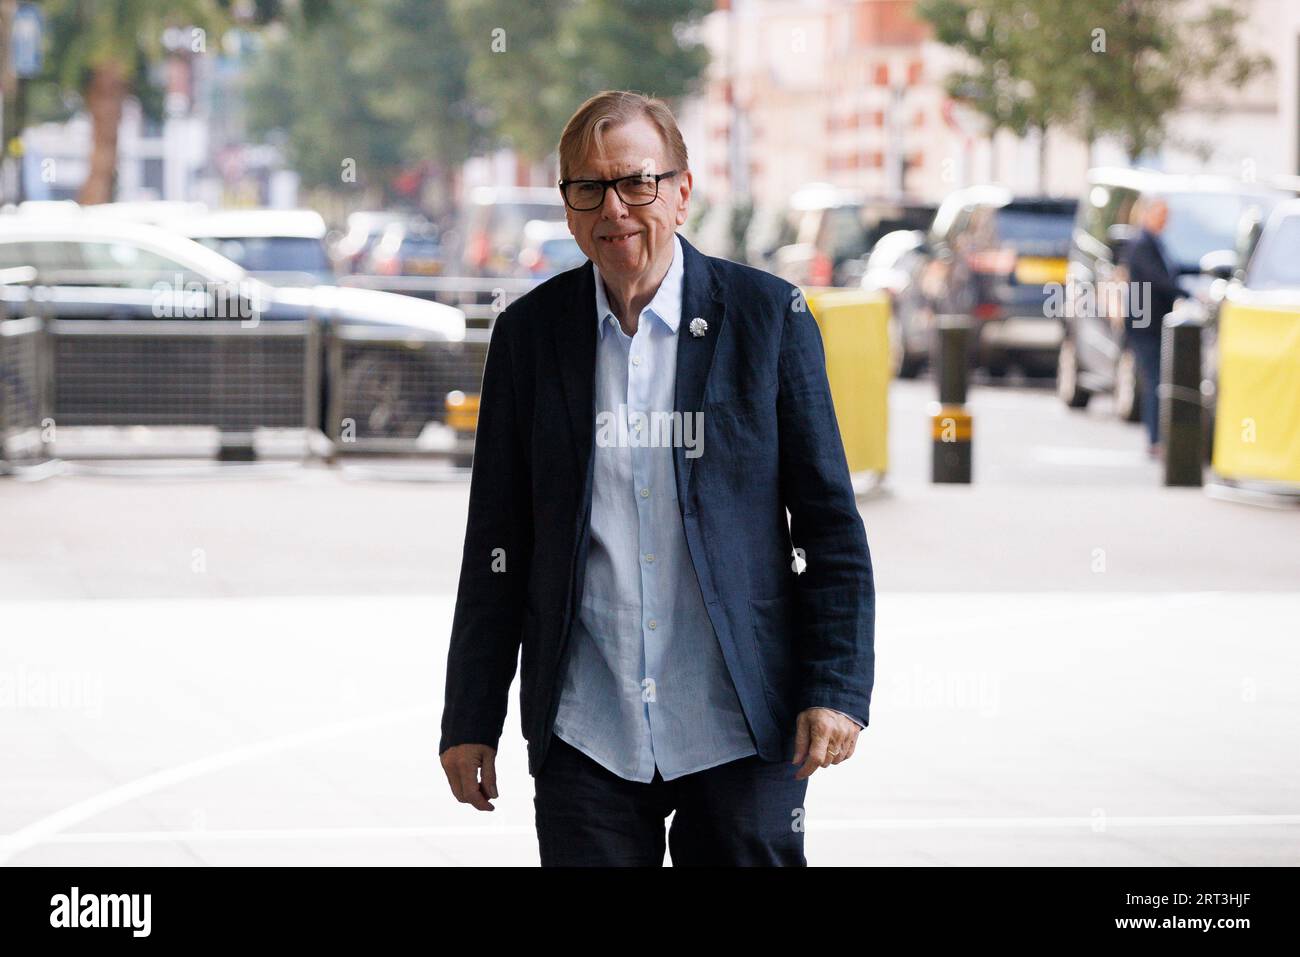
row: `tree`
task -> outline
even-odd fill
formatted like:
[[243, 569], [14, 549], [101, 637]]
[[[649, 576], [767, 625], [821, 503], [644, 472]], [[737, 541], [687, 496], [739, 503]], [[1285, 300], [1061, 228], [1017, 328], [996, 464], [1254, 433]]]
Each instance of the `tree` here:
[[1022, 135], [1029, 128], [1065, 127], [1074, 130], [1090, 144], [1100, 135], [1118, 136], [1132, 161], [1165, 141], [1169, 118], [1194, 90], [1238, 88], [1272, 66], [1267, 56], [1242, 51], [1237, 30], [1247, 15], [1238, 8], [1212, 4], [1191, 16], [1186, 0], [1091, 0], [1085, 5], [1072, 0], [918, 0], [918, 14], [934, 24], [937, 40], [966, 54], [967, 65], [953, 72], [947, 82], [949, 93], [987, 117], [992, 132], [1005, 128]]
[[[151, 0], [47, 0], [45, 7], [49, 38], [48, 52], [52, 78], [64, 92], [78, 94], [91, 121], [92, 141], [89, 171], [78, 197], [82, 203], [111, 202], [117, 162], [117, 134], [127, 96], [144, 92], [150, 66], [165, 57], [164, 35], [169, 28], [182, 30], [175, 38], [193, 53], [205, 52], [209, 38], [231, 22], [234, 0], [170, 0], [166, 4]], [[256, 0], [252, 7], [253, 22], [262, 23], [283, 13], [281, 0]], [[328, 0], [300, 0], [292, 5], [310, 19], [317, 16]]]
[[[1238, 31], [1247, 14], [1237, 5], [1188, 6], [1186, 0], [1104, 0], [1090, 4], [1086, 14], [1076, 9], [1067, 14], [1074, 20], [1074, 42], [1089, 53], [1071, 58], [1071, 72], [1079, 89], [1086, 91], [1090, 110], [1074, 113], [1070, 123], [1086, 137], [1106, 133], [1118, 137], [1131, 162], [1162, 145], [1168, 137], [1168, 120], [1194, 92], [1204, 94], [1207, 101], [1214, 102], [1212, 92], [1238, 88], [1273, 68], [1269, 56], [1243, 50]], [[1067, 0], [1053, 0], [1065, 9]]]
[[603, 89], [632, 89], [674, 101], [697, 89], [709, 56], [702, 40], [691, 35], [691, 28], [715, 5], [709, 0], [537, 0], [523, 5], [513, 0], [451, 0], [471, 57], [469, 81], [483, 103], [489, 104], [493, 128], [501, 140], [529, 159], [541, 159], [553, 151], [564, 123], [581, 102]]
[[425, 0], [374, 0], [364, 5], [339, 5], [312, 31], [281, 30], [270, 36], [255, 58], [245, 89], [252, 134], [264, 136], [280, 130], [285, 137], [288, 160], [308, 187], [335, 189], [349, 183], [381, 193], [386, 202], [395, 198], [395, 184], [407, 174], [426, 170], [445, 180], [459, 164], [488, 145], [484, 114], [468, 85], [469, 54], [446, 5]]

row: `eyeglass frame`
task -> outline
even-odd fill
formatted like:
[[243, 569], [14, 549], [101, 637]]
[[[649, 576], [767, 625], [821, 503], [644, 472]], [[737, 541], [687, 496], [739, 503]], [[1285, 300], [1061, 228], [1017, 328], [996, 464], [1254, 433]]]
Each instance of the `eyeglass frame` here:
[[[586, 212], [593, 211], [602, 207], [608, 191], [612, 186], [620, 201], [630, 207], [639, 207], [652, 204], [658, 197], [659, 184], [662, 180], [679, 174], [681, 170], [676, 169], [653, 175], [640, 173], [611, 179], [562, 179], [557, 182], [566, 206], [575, 211]], [[566, 187], [576, 183], [590, 183], [603, 185], [601, 200], [591, 208], [576, 208], [568, 199]], [[656, 188], [655, 196], [644, 203], [630, 203], [618, 192], [616, 183], [632, 180], [642, 182], [653, 178]]]

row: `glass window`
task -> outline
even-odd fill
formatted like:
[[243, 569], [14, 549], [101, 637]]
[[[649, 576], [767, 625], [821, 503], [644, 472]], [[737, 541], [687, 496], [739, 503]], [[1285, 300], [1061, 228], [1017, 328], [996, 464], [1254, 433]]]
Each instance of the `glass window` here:
[[34, 266], [44, 279], [53, 273], [82, 268], [83, 263], [75, 243], [52, 241], [41, 241], [37, 242], [14, 242], [0, 244], [0, 264], [5, 268], [17, 266]]
[[331, 267], [322, 244], [315, 239], [294, 237], [246, 237], [242, 238], [204, 238], [200, 242], [252, 272], [331, 272]]
[[1116, 223], [1127, 223], [1130, 211], [1137, 195], [1132, 189], [1108, 185], [1096, 185], [1091, 188], [1081, 210], [1082, 226], [1089, 234], [1100, 243], [1108, 243], [1107, 229]]
[[1260, 194], [1192, 192], [1165, 194], [1169, 209], [1168, 220], [1161, 237], [1170, 255], [1182, 270], [1193, 271], [1198, 270], [1201, 257], [1212, 251], [1235, 249], [1239, 219], [1249, 206], [1259, 206], [1266, 212], [1276, 203], [1276, 198]]
[[996, 231], [999, 244], [1014, 247], [1020, 254], [1063, 257], [1067, 254], [1076, 210], [1070, 205], [1051, 205], [1044, 204], [1036, 206], [1005, 206], [996, 212]]
[[83, 275], [69, 275], [70, 284], [105, 286], [117, 286], [125, 288], [149, 288], [158, 282], [176, 283], [178, 275], [180, 283], [203, 282], [203, 278], [179, 263], [128, 242], [85, 242], [78, 245], [83, 264], [73, 269]]
[[1250, 261], [1246, 283], [1250, 289], [1274, 289], [1283, 288], [1300, 289], [1300, 216], [1288, 216], [1280, 221], [1277, 226], [1263, 235]]

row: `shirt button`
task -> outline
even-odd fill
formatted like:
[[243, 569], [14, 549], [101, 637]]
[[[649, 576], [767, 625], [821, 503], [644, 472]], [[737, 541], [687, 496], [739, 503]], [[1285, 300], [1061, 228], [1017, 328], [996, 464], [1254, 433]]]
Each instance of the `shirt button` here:
[[656, 620], [652, 619], [648, 621], [648, 625], [649, 629], [653, 630], [657, 629], [657, 624]]
[[639, 356], [632, 357], [632, 362], [633, 366], [639, 367], [641, 363], [641, 360]]
[[650, 494], [649, 488], [642, 488], [640, 494], [642, 498], [648, 498]]
[[646, 553], [645, 558], [646, 562], [651, 563], [655, 562], [655, 555], [652, 553]]

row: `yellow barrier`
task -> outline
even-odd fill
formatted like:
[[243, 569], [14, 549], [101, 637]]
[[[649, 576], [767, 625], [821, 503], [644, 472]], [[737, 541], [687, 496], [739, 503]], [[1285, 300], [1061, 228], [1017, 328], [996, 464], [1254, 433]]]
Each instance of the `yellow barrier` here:
[[1265, 480], [1300, 484], [1300, 307], [1266, 306], [1230, 301], [1224, 303], [1219, 320], [1219, 379], [1213, 451], [1213, 468], [1225, 478]]
[[818, 287], [803, 289], [804, 296], [819, 326], [826, 355], [827, 374], [850, 472], [886, 472], [888, 460], [888, 389], [890, 378], [888, 331], [889, 303], [884, 294], [859, 290]]

